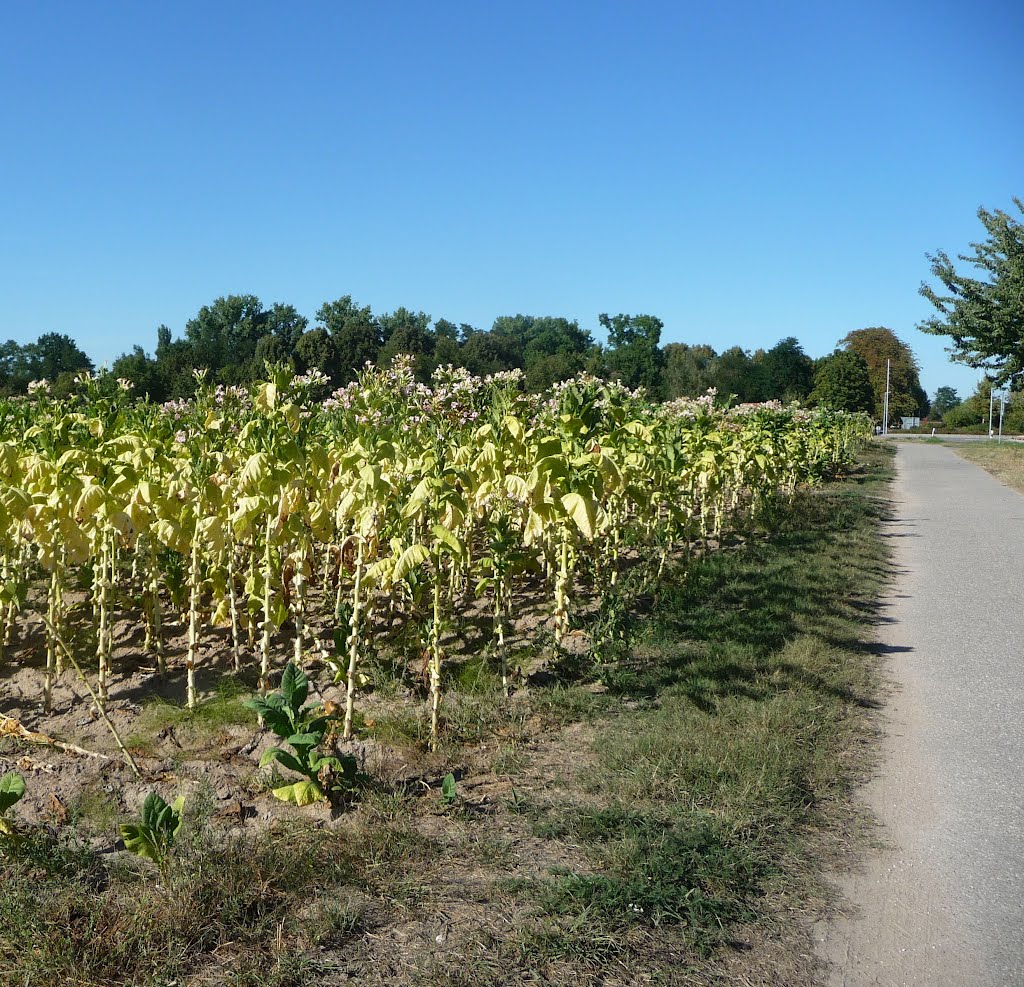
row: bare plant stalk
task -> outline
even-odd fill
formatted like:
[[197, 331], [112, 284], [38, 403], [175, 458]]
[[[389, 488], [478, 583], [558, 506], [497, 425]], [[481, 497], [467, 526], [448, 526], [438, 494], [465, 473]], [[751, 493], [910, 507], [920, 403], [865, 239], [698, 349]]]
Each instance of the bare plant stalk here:
[[239, 616], [237, 602], [235, 560], [235, 546], [233, 537], [229, 537], [227, 549], [227, 580], [228, 584], [234, 670], [237, 674], [241, 669], [241, 650]]
[[555, 589], [555, 623], [554, 636], [556, 644], [560, 645], [569, 628], [568, 593], [569, 571], [569, 540], [568, 529], [563, 526], [559, 555], [559, 566], [556, 578]]
[[274, 519], [270, 518], [267, 523], [263, 565], [263, 588], [264, 592], [263, 605], [263, 618], [261, 644], [261, 673], [259, 681], [259, 691], [265, 695], [269, 688], [270, 664], [270, 647], [272, 622], [271, 611], [273, 597], [272, 586], [273, 569], [272, 564], [272, 539], [274, 524]]
[[349, 653], [347, 681], [346, 710], [343, 735], [344, 739], [350, 739], [352, 735], [352, 727], [356, 689], [356, 681], [361, 637], [360, 628], [362, 609], [362, 599], [361, 592], [364, 563], [364, 541], [359, 535], [350, 536], [359, 539], [354, 572], [353, 604], [350, 619], [350, 632], [347, 642]]
[[101, 534], [100, 567], [97, 588], [98, 624], [97, 647], [98, 671], [98, 685], [100, 700], [105, 702], [108, 696], [108, 679], [110, 671], [110, 655], [112, 648], [112, 635], [110, 625], [110, 614], [112, 583], [111, 569], [113, 562], [111, 547], [111, 536], [105, 529]]
[[162, 675], [166, 670], [166, 662], [163, 643], [162, 610], [159, 592], [159, 571], [157, 563], [155, 546], [150, 538], [147, 580], [150, 605], [150, 621], [151, 625], [149, 646], [157, 658], [157, 672]]
[[431, 631], [430, 677], [431, 713], [431, 748], [436, 751], [439, 741], [439, 734], [441, 695], [441, 680], [442, 658], [440, 645], [441, 609], [442, 555], [437, 551], [434, 561], [435, 568], [433, 594], [433, 621]]
[[106, 725], [136, 778], [141, 780], [142, 776], [137, 764], [121, 739], [119, 734], [105, 711], [104, 706], [95, 692], [74, 656], [54, 627], [49, 622], [48, 618], [43, 618], [48, 630], [52, 635], [81, 680], [91, 697], [99, 715]]
[[[47, 628], [46, 637], [47, 652], [46, 657], [46, 668], [44, 680], [43, 708], [45, 713], [50, 714], [52, 707], [52, 693], [54, 677], [56, 672], [58, 648], [54, 635]], [[53, 566], [48, 594], [48, 613], [49, 625], [55, 628], [59, 626], [58, 614], [59, 610], [60, 588], [59, 564], [56, 554], [53, 559]]]
[[200, 633], [199, 609], [201, 585], [199, 567], [199, 529], [197, 524], [193, 534], [191, 550], [189, 574], [189, 619], [188, 644], [186, 658], [187, 690], [187, 706], [194, 709], [197, 701], [195, 670]]
[[306, 586], [305, 567], [306, 563], [305, 552], [300, 548], [296, 555], [296, 562], [294, 572], [294, 605], [292, 614], [294, 627], [293, 659], [296, 666], [301, 668], [305, 628], [305, 608]]

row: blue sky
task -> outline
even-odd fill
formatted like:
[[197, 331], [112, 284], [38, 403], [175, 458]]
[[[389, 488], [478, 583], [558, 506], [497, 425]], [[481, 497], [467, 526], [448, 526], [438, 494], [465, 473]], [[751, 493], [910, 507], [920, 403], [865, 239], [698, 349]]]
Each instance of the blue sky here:
[[381, 312], [404, 306], [484, 328], [502, 314], [565, 315], [594, 330], [599, 312], [656, 313], [667, 325], [662, 340], [765, 348], [792, 334], [816, 357], [852, 329], [886, 324], [918, 354], [927, 391], [947, 383], [969, 393], [978, 374], [947, 363], [943, 341], [913, 329], [932, 310], [916, 291], [928, 274], [927, 251], [961, 252], [982, 235], [977, 207], [1012, 209], [1011, 197], [1024, 195], [1023, 5], [1004, 2], [807, 3], [547, 2], [532, 3], [9, 3], [1, 6], [0, 337], [26, 342], [51, 329], [71, 334], [97, 362], [109, 361], [137, 342], [152, 351], [161, 322], [178, 332], [202, 305], [232, 292], [293, 304], [311, 319], [321, 303], [347, 294]]

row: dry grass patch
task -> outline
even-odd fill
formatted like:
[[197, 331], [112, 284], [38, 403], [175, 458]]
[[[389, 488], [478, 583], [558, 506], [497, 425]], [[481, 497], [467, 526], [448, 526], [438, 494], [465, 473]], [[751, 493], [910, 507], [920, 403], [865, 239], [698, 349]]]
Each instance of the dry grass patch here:
[[994, 441], [951, 445], [952, 449], [964, 458], [978, 465], [1015, 490], [1024, 493], [1024, 442], [1005, 440], [1001, 443]]

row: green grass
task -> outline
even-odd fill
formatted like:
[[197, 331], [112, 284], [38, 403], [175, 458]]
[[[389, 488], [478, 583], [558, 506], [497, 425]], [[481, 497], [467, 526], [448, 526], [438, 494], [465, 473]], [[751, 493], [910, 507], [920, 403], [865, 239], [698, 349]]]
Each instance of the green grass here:
[[201, 701], [193, 709], [170, 702], [160, 697], [154, 697], [144, 707], [134, 723], [132, 733], [126, 740], [128, 748], [151, 755], [159, 743], [159, 734], [172, 727], [179, 742], [191, 746], [204, 745], [211, 736], [226, 728], [234, 726], [256, 726], [256, 715], [242, 704], [253, 692], [241, 684], [227, 679], [219, 685], [217, 693]]
[[0, 983], [101, 985], [169, 983], [202, 967], [210, 976], [231, 977], [219, 983], [282, 985], [312, 981], [318, 974], [315, 948], [339, 945], [359, 929], [360, 910], [332, 892], [357, 874], [351, 849], [338, 841], [324, 841], [307, 832], [296, 830], [256, 837], [212, 837], [202, 831], [179, 852], [166, 884], [158, 884], [148, 870], [132, 862], [108, 873], [83, 849], [37, 838], [34, 852], [0, 864]]
[[864, 763], [854, 755], [866, 732], [862, 710], [876, 705], [876, 663], [863, 639], [888, 571], [876, 531], [883, 504], [875, 497], [890, 451], [874, 452], [874, 471], [844, 484], [801, 493], [793, 505], [775, 516], [776, 532], [739, 550], [718, 552], [686, 573], [671, 573], [649, 614], [638, 623], [631, 657], [605, 670], [604, 679], [617, 704], [630, 700], [637, 708], [603, 723], [595, 750], [597, 765], [581, 773], [578, 783], [588, 797], [580, 804], [552, 803], [540, 817], [539, 832], [585, 846], [592, 866], [585, 872], [556, 875], [526, 886], [558, 928], [571, 916], [578, 950], [605, 949], [609, 941], [624, 941], [629, 928], [676, 926], [689, 951], [704, 956], [728, 941], [738, 923], [774, 923], [771, 903], [788, 894], [794, 908], [820, 890], [816, 875], [831, 838], [859, 825], [847, 796]]

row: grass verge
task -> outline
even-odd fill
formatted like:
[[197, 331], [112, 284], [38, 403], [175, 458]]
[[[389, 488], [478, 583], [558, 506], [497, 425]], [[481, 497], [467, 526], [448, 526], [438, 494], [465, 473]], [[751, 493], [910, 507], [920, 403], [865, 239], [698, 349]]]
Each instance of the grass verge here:
[[1012, 488], [1024, 493], [1024, 442], [1005, 441], [1001, 443], [995, 441], [974, 443], [948, 444], [962, 457], [978, 465]]
[[[596, 761], [576, 776], [582, 799], [551, 802], [540, 818], [540, 832], [583, 846], [590, 867], [529, 883], [551, 925], [534, 941], [535, 948], [565, 952], [568, 934], [579, 957], [619, 944], [617, 964], [650, 972], [644, 936], [636, 948], [629, 945], [638, 930], [656, 931], [662, 947], [675, 940], [679, 947], [665, 983], [701, 982], [702, 958], [774, 939], [794, 942], [807, 934], [793, 919], [804, 913], [808, 924], [825, 891], [819, 877], [823, 865], [835, 862], [863, 823], [848, 796], [870, 760], [871, 719], [862, 714], [877, 705], [877, 663], [864, 639], [888, 572], [876, 529], [884, 505], [879, 496], [889, 449], [872, 452], [872, 469], [846, 483], [799, 494], [792, 506], [777, 512], [771, 537], [715, 554], [688, 573], [672, 573], [640, 628], [631, 657], [605, 671], [605, 680], [623, 712], [603, 725], [595, 745]], [[812, 960], [801, 976], [814, 977]]]

